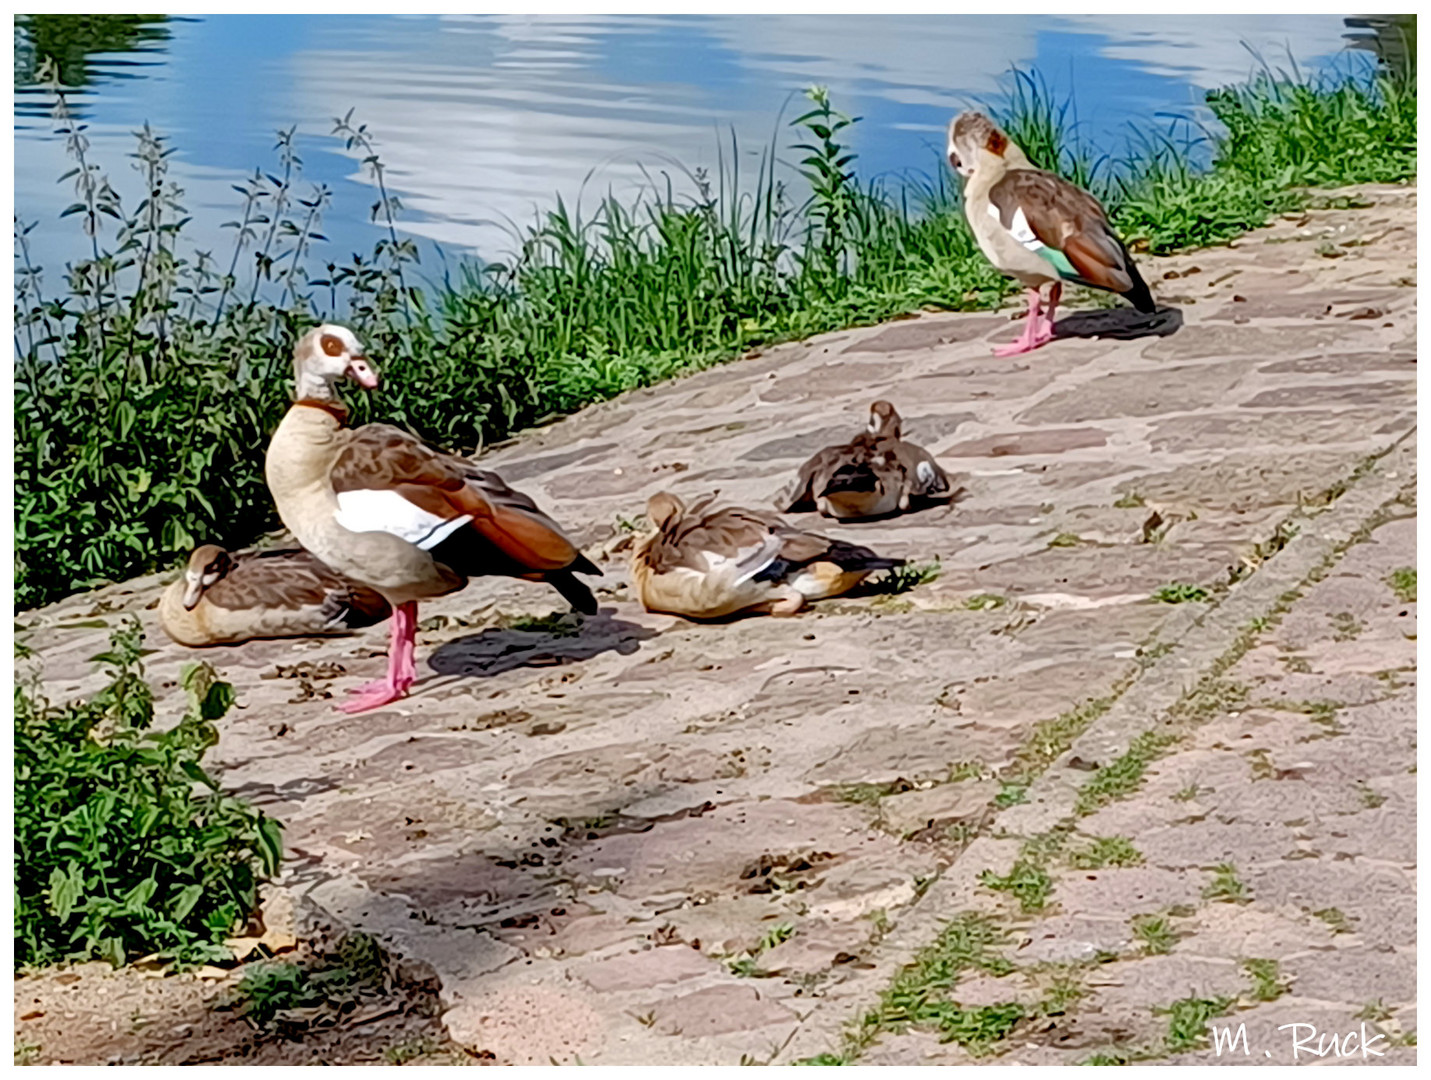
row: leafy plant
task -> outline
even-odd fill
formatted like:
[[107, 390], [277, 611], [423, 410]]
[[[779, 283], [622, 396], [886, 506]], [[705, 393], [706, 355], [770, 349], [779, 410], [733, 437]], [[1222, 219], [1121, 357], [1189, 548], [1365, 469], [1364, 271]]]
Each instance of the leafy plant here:
[[236, 798], [223, 795], [201, 765], [202, 754], [218, 739], [214, 724], [233, 705], [234, 691], [206, 664], [188, 665], [181, 678], [190, 703], [184, 718], [168, 731], [152, 731], [153, 701], [139, 661], [141, 636], [137, 620], [130, 619], [112, 635], [109, 651], [94, 658], [105, 665], [110, 683], [92, 699], [55, 707], [17, 686], [15, 701], [15, 875], [16, 965], [103, 959], [117, 966], [139, 955], [154, 954], [188, 964], [229, 956], [222, 943], [254, 908], [259, 877], [276, 873], [281, 855], [281, 825]]
[[1417, 596], [1417, 570], [1413, 567], [1402, 567], [1393, 571], [1387, 578], [1387, 582], [1400, 600], [1406, 603], [1415, 603]]

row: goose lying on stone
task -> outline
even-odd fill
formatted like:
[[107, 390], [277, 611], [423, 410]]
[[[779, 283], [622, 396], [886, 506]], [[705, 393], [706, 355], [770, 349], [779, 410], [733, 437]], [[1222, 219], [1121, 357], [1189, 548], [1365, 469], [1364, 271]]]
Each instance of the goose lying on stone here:
[[371, 391], [379, 381], [357, 338], [344, 327], [324, 324], [302, 336], [295, 349], [296, 399], [272, 438], [266, 458], [266, 478], [281, 519], [302, 545], [335, 570], [381, 594], [393, 608], [388, 676], [356, 690], [357, 698], [341, 708], [354, 713], [403, 698], [415, 678], [414, 653], [417, 601], [462, 589], [472, 576], [501, 575], [551, 583], [580, 613], [595, 614], [595, 596], [573, 573], [601, 574], [531, 498], [507, 486], [496, 473], [479, 469], [466, 459], [429, 448], [411, 434], [383, 423], [346, 428], [346, 412], [335, 387], [346, 378]]
[[342, 578], [307, 551], [294, 549], [231, 553], [215, 545], [203, 545], [192, 552], [183, 575], [164, 592], [157, 612], [162, 629], [177, 643], [194, 647], [240, 643], [255, 639], [309, 636], [342, 633], [376, 624], [389, 616], [389, 605], [378, 592]]
[[901, 418], [892, 403], [881, 400], [872, 403], [867, 428], [846, 444], [824, 448], [802, 465], [792, 495], [781, 499], [781, 510], [792, 512], [816, 508], [823, 515], [843, 520], [873, 517], [909, 509], [912, 500], [947, 498], [954, 493], [948, 477], [926, 450], [902, 439]]
[[795, 615], [808, 601], [836, 596], [851, 590], [872, 572], [900, 567], [905, 560], [880, 557], [871, 550], [793, 528], [773, 514], [739, 508], [710, 509], [714, 494], [688, 509], [675, 494], [659, 492], [649, 499], [646, 514], [653, 531], [635, 541], [630, 554], [632, 581], [646, 609], [697, 619], [710, 619], [747, 611], [783, 616]]
[[947, 150], [950, 165], [962, 176], [964, 210], [981, 250], [1000, 271], [1021, 281], [1028, 290], [1028, 310], [1024, 331], [1016, 341], [995, 349], [995, 355], [1006, 356], [1032, 351], [1052, 339], [1054, 315], [1065, 280], [1120, 294], [1140, 312], [1151, 314], [1158, 309], [1125, 246], [1113, 231], [1101, 204], [1092, 196], [1050, 172], [1034, 168], [1024, 153], [986, 115], [967, 111], [950, 122]]

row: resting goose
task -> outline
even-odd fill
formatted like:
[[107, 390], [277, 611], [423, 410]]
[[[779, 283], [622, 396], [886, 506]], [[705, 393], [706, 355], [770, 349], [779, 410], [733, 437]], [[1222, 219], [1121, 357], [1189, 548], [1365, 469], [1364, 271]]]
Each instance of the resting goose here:
[[503, 575], [552, 584], [578, 611], [593, 615], [598, 608], [591, 591], [572, 574], [601, 574], [529, 497], [508, 487], [497, 474], [477, 468], [464, 458], [431, 449], [411, 434], [381, 423], [350, 429], [335, 385], [348, 378], [371, 391], [379, 381], [357, 338], [344, 327], [324, 324], [304, 334], [295, 348], [296, 399], [273, 436], [266, 458], [266, 480], [281, 519], [303, 546], [335, 570], [381, 594], [393, 608], [388, 676], [355, 690], [357, 699], [341, 707], [355, 713], [403, 698], [417, 673], [413, 662], [417, 601], [462, 589], [472, 576]]
[[1158, 308], [1125, 247], [1113, 231], [1102, 206], [1092, 196], [1050, 172], [1034, 168], [1024, 153], [986, 115], [967, 111], [950, 122], [947, 151], [950, 163], [964, 180], [964, 210], [981, 250], [999, 270], [1021, 281], [1028, 289], [1028, 312], [1023, 333], [1014, 342], [994, 349], [998, 357], [1025, 353], [1046, 344], [1053, 336], [1053, 318], [1065, 280], [1121, 294], [1140, 312], [1152, 314]]
[[309, 552], [299, 549], [231, 553], [215, 545], [203, 545], [192, 552], [183, 575], [169, 586], [161, 598], [158, 614], [161, 627], [176, 643], [194, 647], [240, 643], [255, 639], [309, 636], [342, 633], [376, 624], [389, 616], [389, 604], [375, 591], [340, 577]]
[[795, 615], [808, 601], [839, 595], [853, 588], [872, 572], [903, 566], [903, 559], [884, 558], [867, 549], [791, 528], [773, 514], [738, 508], [708, 509], [716, 496], [711, 495], [688, 510], [675, 494], [659, 492], [649, 499], [646, 514], [653, 531], [635, 541], [630, 556], [633, 583], [646, 609], [697, 619], [712, 619], [744, 611], [757, 611], [779, 616]]
[[801, 467], [793, 495], [781, 506], [787, 513], [815, 508], [823, 515], [839, 519], [868, 518], [910, 509], [911, 500], [946, 498], [954, 493], [948, 477], [925, 449], [901, 439], [901, 418], [891, 403], [880, 399], [872, 404], [867, 428], [845, 445], [828, 447], [818, 452]]

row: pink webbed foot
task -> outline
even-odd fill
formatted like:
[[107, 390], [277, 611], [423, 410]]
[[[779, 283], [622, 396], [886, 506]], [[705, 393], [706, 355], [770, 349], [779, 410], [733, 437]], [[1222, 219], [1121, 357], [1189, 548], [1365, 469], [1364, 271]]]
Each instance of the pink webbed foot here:
[[351, 714], [365, 711], [389, 704], [405, 697], [407, 693], [407, 687], [393, 686], [383, 680], [366, 685], [358, 690], [354, 699], [336, 706], [341, 711]]
[[345, 692], [350, 695], [371, 695], [389, 688], [389, 684], [388, 680], [384, 678], [371, 681], [360, 686], [347, 689]]

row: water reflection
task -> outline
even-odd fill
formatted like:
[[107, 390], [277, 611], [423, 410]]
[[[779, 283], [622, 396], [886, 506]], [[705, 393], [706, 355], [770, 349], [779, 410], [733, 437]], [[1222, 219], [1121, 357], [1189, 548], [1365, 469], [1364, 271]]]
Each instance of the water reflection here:
[[125, 53], [162, 55], [170, 36], [165, 15], [41, 14], [20, 14], [15, 16], [14, 76], [18, 88], [38, 83], [40, 61], [47, 57], [55, 62], [61, 82], [70, 87], [84, 86], [100, 78], [128, 78], [142, 73], [142, 69], [161, 61], [119, 57], [97, 60], [95, 54]]
[[1352, 16], [1344, 20], [1351, 32], [1346, 35], [1352, 48], [1363, 49], [1373, 52], [1387, 72], [1397, 75], [1414, 75], [1416, 68], [1416, 14], [1411, 14]]
[[[813, 82], [828, 84], [838, 107], [865, 117], [854, 138], [864, 176], [939, 169], [943, 127], [952, 111], [997, 97], [1012, 65], [1038, 68], [1055, 96], [1072, 101], [1082, 137], [1116, 155], [1130, 124], [1163, 125], [1169, 115], [1199, 114], [1206, 89], [1248, 77], [1260, 63], [1249, 48], [1275, 64], [1287, 56], [1316, 67], [1345, 50], [1349, 19], [1332, 15], [1148, 16], [819, 16], [293, 16], [166, 18], [155, 16], [21, 16], [16, 24], [16, 201], [21, 217], [42, 220], [32, 239], [44, 262], [74, 255], [71, 223], [56, 220], [70, 193], [54, 179], [69, 166], [46, 118], [47, 96], [32, 86], [38, 55], [56, 54], [66, 82], [80, 87], [71, 104], [89, 120], [93, 155], [131, 205], [140, 198], [128, 160], [132, 131], [146, 120], [171, 137], [172, 167], [195, 217], [192, 240], [201, 248], [225, 248], [232, 242], [218, 224], [234, 215], [233, 183], [273, 162], [273, 132], [296, 122], [306, 174], [336, 191], [326, 230], [332, 259], [370, 248], [378, 234], [367, 219], [374, 195], [358, 157], [333, 138], [331, 119], [350, 110], [375, 134], [389, 182], [405, 203], [401, 229], [450, 248], [500, 256], [538, 208], [628, 191], [665, 171], [678, 186], [689, 184], [684, 170], [717, 169], [717, 135], [733, 132], [745, 170], [776, 136], [783, 151], [789, 140], [776, 118], [791, 95]], [[1391, 63], [1401, 24], [1367, 17], [1352, 28]]]

